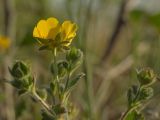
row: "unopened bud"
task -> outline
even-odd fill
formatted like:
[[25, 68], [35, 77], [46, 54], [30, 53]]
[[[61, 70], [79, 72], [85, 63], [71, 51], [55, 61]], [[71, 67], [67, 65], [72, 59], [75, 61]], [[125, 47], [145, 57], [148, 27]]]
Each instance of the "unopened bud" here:
[[137, 72], [137, 76], [139, 81], [142, 86], [148, 85], [146, 86], [153, 84], [155, 82], [156, 78], [156, 76], [153, 70], [149, 68], [144, 68], [142, 69]]
[[13, 66], [11, 70], [9, 67], [9, 70], [11, 74], [14, 78], [21, 78], [27, 75], [28, 75], [29, 71], [29, 69], [27, 65], [23, 62], [21, 61], [17, 61]]

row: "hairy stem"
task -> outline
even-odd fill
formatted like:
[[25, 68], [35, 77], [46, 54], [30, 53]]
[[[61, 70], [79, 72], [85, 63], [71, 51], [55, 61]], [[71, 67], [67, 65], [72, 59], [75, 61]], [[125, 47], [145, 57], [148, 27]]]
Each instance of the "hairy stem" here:
[[67, 75], [67, 80], [65, 86], [65, 90], [67, 90], [70, 77], [71, 76], [70, 71], [69, 71]]
[[135, 108], [136, 107], [132, 107], [130, 108], [121, 116], [120, 120], [125, 120], [129, 113], [132, 112]]
[[35, 92], [32, 92], [32, 94], [37, 101], [44, 107], [46, 111], [52, 115], [54, 117], [56, 117], [56, 113], [54, 113], [49, 105]]
[[47, 103], [35, 92], [34, 91], [33, 95], [36, 100], [49, 112], [54, 113], [50, 111], [52, 110], [51, 109]]
[[56, 74], [55, 72], [56, 76], [55, 77], [57, 86], [58, 88], [58, 95], [60, 100], [61, 98], [60, 92], [59, 79], [58, 73], [57, 62], [57, 57], [56, 59], [57, 55], [57, 48], [54, 48], [53, 54], [54, 64], [55, 69], [54, 67]]

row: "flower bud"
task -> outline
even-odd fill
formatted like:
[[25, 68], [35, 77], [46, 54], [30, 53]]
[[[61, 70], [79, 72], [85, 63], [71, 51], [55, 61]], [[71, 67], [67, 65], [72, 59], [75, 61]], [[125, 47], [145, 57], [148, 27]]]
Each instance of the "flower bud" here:
[[59, 62], [57, 66], [58, 66], [58, 74], [60, 77], [64, 77], [67, 71], [67, 69], [68, 65], [66, 61], [62, 61], [60, 62]]
[[33, 84], [33, 77], [31, 76], [29, 67], [23, 62], [21, 61], [17, 61], [13, 66], [11, 70], [9, 67], [9, 70], [11, 74], [13, 77], [13, 79], [10, 83], [15, 87], [18, 89], [23, 90], [29, 90], [30, 88]]
[[142, 69], [137, 72], [137, 76], [139, 81], [142, 86], [146, 86], [147, 84], [147, 86], [153, 84], [154, 83], [156, 79], [155, 78], [156, 76], [153, 70], [149, 68], [146, 68]]
[[29, 71], [29, 69], [27, 65], [23, 62], [21, 61], [17, 61], [13, 66], [11, 70], [9, 67], [9, 70], [11, 74], [14, 78], [21, 78], [27, 75], [28, 75]]
[[55, 63], [52, 63], [50, 67], [51, 71], [52, 74], [55, 75], [57, 74], [59, 77], [64, 77], [64, 75], [65, 75], [67, 71], [68, 63], [65, 61], [62, 61], [58, 62], [55, 66]]
[[70, 51], [67, 53], [66, 58], [68, 61], [75, 62], [81, 58], [82, 58], [82, 52], [80, 50], [75, 48], [76, 47], [72, 47]]

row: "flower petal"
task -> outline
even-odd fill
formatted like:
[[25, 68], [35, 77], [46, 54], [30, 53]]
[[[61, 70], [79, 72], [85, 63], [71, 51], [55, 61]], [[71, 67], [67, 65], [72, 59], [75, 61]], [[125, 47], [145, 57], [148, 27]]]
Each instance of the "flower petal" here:
[[58, 33], [60, 28], [59, 25], [59, 21], [55, 18], [52, 17], [52, 18], [47, 19], [47, 24], [49, 31], [47, 37], [49, 39], [55, 39], [55, 38]]
[[51, 29], [56, 28], [59, 23], [59, 22], [56, 18], [52, 17], [50, 18], [48, 18], [47, 21], [48, 28]]
[[33, 34], [33, 36], [37, 38], [41, 38], [43, 36], [41, 36], [39, 31], [38, 31], [37, 27], [34, 27]]
[[72, 21], [64, 21], [62, 25], [61, 32], [61, 37], [62, 41], [68, 41], [69, 43], [65, 45], [69, 45], [72, 41], [72, 39], [76, 36], [77, 26], [76, 24], [71, 22]]

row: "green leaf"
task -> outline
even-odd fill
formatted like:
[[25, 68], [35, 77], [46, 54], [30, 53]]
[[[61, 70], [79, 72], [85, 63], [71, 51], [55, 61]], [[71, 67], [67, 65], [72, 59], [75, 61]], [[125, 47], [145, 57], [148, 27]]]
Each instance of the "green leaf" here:
[[132, 88], [129, 89], [127, 93], [128, 103], [128, 107], [131, 107], [133, 102], [134, 102], [136, 96], [138, 91], [138, 86], [133, 85]]
[[69, 64], [69, 68], [68, 68], [71, 73], [73, 73], [79, 66], [82, 62], [83, 58], [83, 53], [81, 52], [82, 51], [74, 47], [72, 47], [68, 53], [66, 55], [66, 60], [67, 60]]
[[132, 104], [134, 99], [134, 97], [132, 91], [132, 89], [129, 89], [127, 93], [128, 103], [129, 108]]
[[47, 44], [52, 40], [48, 39], [36, 38], [37, 41], [42, 44]]
[[50, 68], [50, 70], [53, 76], [57, 76], [58, 75], [58, 71], [57, 64], [56, 65], [53, 61], [53, 63], [51, 63]]
[[9, 70], [10, 74], [15, 78], [21, 78], [29, 74], [30, 71], [28, 70], [30, 70], [27, 64], [22, 61], [16, 61], [12, 68], [13, 69], [9, 68]]
[[132, 85], [132, 90], [134, 95], [136, 95], [138, 93], [138, 89], [139, 89], [137, 85]]
[[23, 88], [22, 87], [21, 81], [16, 79], [11, 81], [10, 80], [11, 85], [16, 88], [19, 89]]
[[44, 45], [39, 48], [40, 52], [42, 50], [46, 50], [50, 47], [48, 45]]
[[136, 111], [134, 110], [130, 112], [125, 119], [126, 120], [144, 120], [144, 116]]
[[55, 89], [55, 85], [52, 81], [50, 84], [50, 88], [52, 95], [54, 93]]
[[60, 61], [60, 63], [59, 61], [57, 65], [58, 71], [58, 76], [60, 77], [64, 77], [66, 75], [68, 67], [68, 65], [67, 61]]
[[76, 59], [78, 59], [82, 56], [82, 52], [78, 49], [74, 47], [72, 47], [68, 53], [67, 52], [66, 59], [69, 61], [73, 61], [71, 62], [76, 61], [78, 60]]
[[78, 75], [73, 79], [69, 81], [68, 88], [66, 89], [71, 89], [72, 87], [76, 85], [76, 84], [81, 78], [85, 76], [85, 75], [86, 74], [82, 73]]

